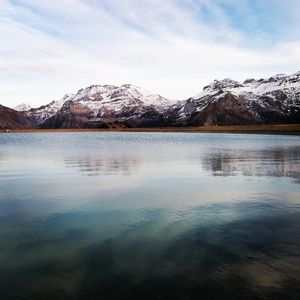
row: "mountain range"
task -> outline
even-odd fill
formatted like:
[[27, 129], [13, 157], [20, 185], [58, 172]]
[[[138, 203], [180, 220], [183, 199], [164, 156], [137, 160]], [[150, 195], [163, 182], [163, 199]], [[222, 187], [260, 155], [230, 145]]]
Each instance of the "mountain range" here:
[[300, 123], [300, 72], [289, 75], [278, 74], [267, 79], [248, 79], [241, 83], [231, 79], [215, 80], [203, 88], [202, 92], [190, 98], [175, 102], [130, 84], [125, 84], [121, 86], [107, 85], [94, 85], [80, 90], [74, 94], [68, 94], [58, 101], [53, 101], [46, 105], [36, 108], [32, 108], [26, 104], [21, 104], [13, 109], [0, 105], [0, 128], [20, 129], [35, 128], [87, 128], [150, 127], [161, 127], [215, 125], [279, 124]]

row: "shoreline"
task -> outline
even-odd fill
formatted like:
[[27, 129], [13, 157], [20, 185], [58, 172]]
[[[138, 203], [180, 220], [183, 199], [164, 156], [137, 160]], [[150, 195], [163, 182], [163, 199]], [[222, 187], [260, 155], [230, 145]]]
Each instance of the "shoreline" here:
[[[245, 125], [223, 126], [204, 126], [182, 127], [167, 127], [145, 128], [99, 128], [65, 129], [13, 129], [8, 132], [11, 133], [15, 133], [38, 132], [174, 132], [183, 133], [185, 132], [190, 133], [194, 132], [203, 133], [240, 133], [269, 134], [283, 134], [300, 135], [300, 124], [280, 124], [278, 125]], [[6, 133], [4, 128], [0, 132]]]

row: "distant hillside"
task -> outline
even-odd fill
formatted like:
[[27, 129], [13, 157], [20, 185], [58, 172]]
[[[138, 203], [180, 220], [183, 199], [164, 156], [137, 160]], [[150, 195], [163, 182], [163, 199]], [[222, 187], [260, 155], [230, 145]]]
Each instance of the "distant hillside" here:
[[0, 129], [21, 129], [34, 128], [34, 124], [33, 120], [25, 115], [21, 112], [16, 111], [7, 107], [0, 105]]

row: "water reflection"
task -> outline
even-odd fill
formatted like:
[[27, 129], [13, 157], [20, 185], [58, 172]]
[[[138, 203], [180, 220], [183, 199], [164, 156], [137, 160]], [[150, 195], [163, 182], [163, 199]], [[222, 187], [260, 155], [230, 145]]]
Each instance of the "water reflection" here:
[[195, 134], [76, 134], [72, 135], [63, 133], [44, 135], [6, 135], [0, 148], [0, 299], [220, 299], [299, 299], [300, 211], [299, 207], [300, 191], [300, 143], [298, 138], [285, 136], [259, 136]]
[[[233, 150], [229, 149], [212, 149], [209, 151], [203, 151], [200, 155], [200, 162], [193, 156], [189, 157], [190, 162], [198, 164], [197, 168], [201, 171], [206, 171], [210, 172], [215, 176], [233, 176], [237, 175], [250, 176], [269, 176], [300, 178], [300, 147], [293, 147], [291, 148], [273, 148], [261, 150], [251, 149], [252, 150], [238, 149]], [[106, 153], [105, 155], [98, 154], [93, 156], [76, 156], [64, 158], [66, 168], [72, 168], [79, 172], [89, 176], [112, 175], [132, 175], [145, 165], [154, 162], [145, 160], [140, 153], [135, 158], [123, 153], [113, 154]], [[171, 160], [170, 157], [168, 159], [159, 161], [161, 165]]]
[[289, 177], [300, 178], [300, 147], [293, 147], [287, 149], [283, 148], [277, 149], [269, 149], [259, 150], [251, 149], [250, 151], [241, 149], [232, 151], [232, 150], [215, 149], [211, 152], [204, 154], [201, 160], [203, 168], [210, 171], [215, 175], [228, 176], [237, 175], [239, 174], [245, 176], [268, 176]]
[[[297, 267], [300, 262], [298, 253], [300, 242], [295, 236], [300, 231], [299, 212], [285, 206], [270, 205], [267, 198], [263, 203], [242, 202], [229, 205], [199, 206], [189, 210], [181, 211], [180, 218], [173, 221], [168, 220], [170, 211], [151, 211], [139, 213], [139, 222], [132, 220], [131, 226], [115, 228], [105, 230], [105, 223], [112, 225], [128, 218], [121, 212], [107, 212], [108, 216], [101, 215], [64, 215], [43, 225], [49, 228], [43, 232], [32, 232], [33, 237], [14, 236], [24, 242], [15, 246], [14, 255], [1, 265], [0, 287], [3, 295], [12, 297], [21, 296], [25, 290], [29, 299], [36, 299], [36, 292], [43, 299], [59, 298], [64, 299], [130, 299], [135, 298], [158, 299], [184, 299], [187, 293], [190, 299], [227, 299], [241, 295], [241, 299], [286, 299], [297, 299], [292, 295], [299, 295], [297, 284], [300, 274]], [[76, 229], [69, 225], [75, 222], [79, 224]]]
[[129, 157], [122, 155], [118, 156], [112, 155], [113, 156], [103, 157], [92, 156], [84, 157], [81, 156], [77, 157], [69, 157], [64, 159], [67, 168], [73, 168], [76, 170], [89, 176], [110, 175], [120, 174], [121, 175], [129, 175], [136, 171], [140, 164], [141, 164], [141, 160], [135, 158]]

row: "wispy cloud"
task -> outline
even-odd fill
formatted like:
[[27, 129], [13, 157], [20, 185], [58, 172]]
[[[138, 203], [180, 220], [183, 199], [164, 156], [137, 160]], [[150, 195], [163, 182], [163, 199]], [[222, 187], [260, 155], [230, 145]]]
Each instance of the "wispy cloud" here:
[[120, 84], [130, 82], [141, 86], [170, 98], [177, 99], [185, 98], [197, 93], [207, 83], [216, 78], [231, 77], [242, 80], [248, 77], [268, 76], [280, 72], [294, 72], [300, 69], [300, 34], [298, 30], [300, 23], [296, 15], [300, 10], [300, 3], [296, 0], [279, 1], [275, 0], [254, 1], [246, 0], [188, 0], [184, 1], [174, 0], [153, 1], [147, 0], [138, 1], [134, 0], [62, 0], [58, 1], [20, 0], [0, 0], [0, 103], [11, 106], [23, 101], [38, 105], [62, 97], [65, 92], [73, 92], [82, 87], [92, 84]]

